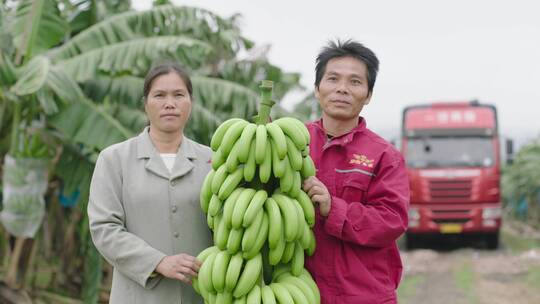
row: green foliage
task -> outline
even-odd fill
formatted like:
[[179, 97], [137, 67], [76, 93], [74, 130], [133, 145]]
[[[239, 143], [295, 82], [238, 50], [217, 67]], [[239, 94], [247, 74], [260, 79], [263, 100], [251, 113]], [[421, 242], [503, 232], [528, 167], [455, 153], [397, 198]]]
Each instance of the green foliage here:
[[526, 212], [526, 218], [532, 221], [536, 225], [540, 225], [540, 139], [523, 146], [516, 155], [512, 164], [504, 168], [502, 180], [503, 193], [506, 204], [512, 209], [514, 213], [521, 212]]
[[[253, 48], [253, 42], [242, 36], [237, 23], [238, 15], [226, 19], [204, 9], [166, 5], [166, 1], [156, 1], [153, 9], [143, 12], [130, 10], [130, 0], [97, 1], [93, 0], [15, 0], [15, 6], [0, 5], [0, 140], [0, 154], [4, 155], [11, 147], [16, 157], [52, 158], [50, 172], [52, 193], [62, 192], [67, 195], [80, 191], [79, 204], [72, 212], [80, 215], [80, 221], [72, 221], [76, 217], [56, 218], [54, 222], [77, 228], [77, 253], [83, 261], [62, 268], [80, 267], [76, 273], [84, 276], [83, 282], [84, 290], [71, 286], [74, 296], [83, 297], [86, 303], [96, 303], [101, 277], [101, 258], [91, 243], [86, 212], [89, 186], [95, 161], [99, 152], [106, 147], [136, 135], [146, 124], [142, 98], [143, 78], [153, 63], [168, 59], [180, 63], [192, 76], [194, 88], [192, 114], [185, 133], [188, 137], [207, 145], [216, 127], [230, 117], [250, 118], [257, 113], [258, 85], [262, 79], [270, 79], [276, 83], [274, 95], [279, 99], [292, 89], [299, 88], [299, 74], [286, 72], [268, 62], [265, 53], [244, 60], [237, 57]], [[21, 212], [38, 208], [29, 200], [14, 205]], [[9, 178], [24, 183], [24, 177], [15, 171]], [[277, 116], [287, 115], [287, 111], [275, 106]], [[46, 208], [52, 208], [56, 198], [52, 194]], [[46, 213], [53, 217], [57, 213]], [[66, 270], [66, 276], [73, 275]], [[35, 121], [41, 122], [37, 127]]]

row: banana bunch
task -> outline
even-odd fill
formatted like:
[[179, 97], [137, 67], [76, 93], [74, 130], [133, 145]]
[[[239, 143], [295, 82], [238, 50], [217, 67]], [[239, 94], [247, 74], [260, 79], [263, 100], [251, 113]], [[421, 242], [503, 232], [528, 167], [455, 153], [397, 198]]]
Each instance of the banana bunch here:
[[316, 245], [312, 228], [315, 222], [315, 212], [312, 201], [302, 189], [302, 181], [315, 174], [315, 167], [309, 155], [309, 134], [303, 123], [287, 116], [268, 123], [269, 110], [272, 104], [264, 93], [259, 115], [254, 123], [238, 118], [229, 119], [219, 126], [213, 136], [210, 145], [213, 151], [212, 169], [203, 182], [200, 197], [201, 208], [206, 213], [208, 225], [213, 231], [214, 246], [203, 250], [198, 257], [203, 263], [193, 287], [209, 304], [220, 303], [320, 303], [319, 292], [312, 278], [304, 268], [304, 254], [312, 255]]

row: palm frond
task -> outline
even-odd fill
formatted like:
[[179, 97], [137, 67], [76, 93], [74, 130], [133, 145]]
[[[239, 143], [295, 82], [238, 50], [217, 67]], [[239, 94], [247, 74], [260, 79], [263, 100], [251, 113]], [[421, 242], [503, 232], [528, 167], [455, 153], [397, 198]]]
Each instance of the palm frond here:
[[150, 67], [153, 61], [168, 58], [175, 60], [187, 67], [192, 69], [196, 69], [202, 65], [212, 49], [207, 43], [185, 37], [167, 36], [156, 36], [158, 37], [142, 38], [102, 47], [65, 60], [58, 61], [56, 65], [62, 68], [69, 75], [79, 82], [83, 82], [96, 77], [100, 74], [112, 76], [126, 75], [143, 76]]
[[52, 0], [23, 0], [19, 2], [14, 20], [11, 29], [13, 33], [14, 45], [26, 53], [24, 54], [28, 57], [39, 54], [58, 44], [64, 37], [69, 30], [69, 25], [61, 16], [56, 2]]
[[239, 117], [249, 119], [257, 113], [258, 96], [256, 92], [248, 88], [233, 82], [221, 79], [201, 76], [192, 77], [194, 92], [194, 102], [199, 103], [206, 109], [211, 112], [216, 114], [220, 120], [224, 120], [230, 117]]
[[101, 150], [110, 145], [124, 140], [133, 136], [135, 134], [125, 127], [109, 113], [109, 109], [102, 105], [97, 105], [86, 99], [83, 99], [79, 102], [70, 104], [63, 107], [56, 115], [50, 116], [49, 123], [62, 133], [66, 140], [75, 143], [79, 143], [96, 150]]
[[238, 28], [226, 20], [204, 9], [189, 7], [179, 7], [168, 5], [159, 6], [147, 11], [131, 11], [113, 16], [83, 31], [65, 44], [51, 51], [51, 56], [56, 59], [67, 59], [109, 45], [146, 37], [163, 36], [185, 36], [210, 43], [215, 49], [220, 51], [221, 55], [226, 54], [230, 57], [237, 51], [246, 45], [244, 38], [240, 37]]

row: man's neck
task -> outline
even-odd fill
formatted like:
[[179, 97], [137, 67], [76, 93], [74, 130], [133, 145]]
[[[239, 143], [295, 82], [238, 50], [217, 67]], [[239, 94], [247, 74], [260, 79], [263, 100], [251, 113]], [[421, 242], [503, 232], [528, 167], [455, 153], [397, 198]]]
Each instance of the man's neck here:
[[155, 128], [150, 128], [149, 135], [154, 145], [159, 153], [177, 153], [178, 149], [182, 142], [183, 137], [181, 131], [169, 133], [167, 132], [160, 132], [155, 130]]
[[334, 137], [340, 136], [349, 132], [358, 126], [359, 117], [354, 119], [348, 120], [338, 120], [330, 118], [323, 114], [323, 127], [326, 133]]

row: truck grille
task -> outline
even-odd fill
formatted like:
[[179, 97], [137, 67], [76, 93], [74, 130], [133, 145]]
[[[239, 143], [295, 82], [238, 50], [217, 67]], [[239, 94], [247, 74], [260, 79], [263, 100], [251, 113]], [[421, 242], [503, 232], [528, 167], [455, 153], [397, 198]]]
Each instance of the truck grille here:
[[429, 190], [431, 199], [435, 202], [439, 202], [458, 203], [467, 202], [471, 200], [472, 192], [472, 180], [430, 180], [429, 183]]

